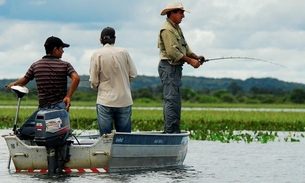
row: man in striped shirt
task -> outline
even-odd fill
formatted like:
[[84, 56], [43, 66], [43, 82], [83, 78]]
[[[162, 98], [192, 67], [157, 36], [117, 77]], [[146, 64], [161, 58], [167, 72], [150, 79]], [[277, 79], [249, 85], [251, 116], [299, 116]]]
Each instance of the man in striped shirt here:
[[[21, 133], [25, 133], [26, 136], [33, 136], [35, 132], [31, 127], [35, 127], [35, 117], [37, 113], [40, 109], [53, 108], [65, 109], [68, 111], [71, 104], [71, 98], [78, 86], [80, 79], [78, 74], [70, 63], [66, 61], [60, 60], [64, 52], [63, 48], [71, 46], [65, 43], [59, 38], [52, 36], [46, 40], [44, 45], [46, 53], [41, 59], [33, 63], [27, 71], [24, 77], [21, 78], [14, 82], [13, 82], [6, 86], [9, 90], [12, 86], [17, 85], [24, 86], [30, 81], [34, 79], [36, 81], [39, 104], [38, 108], [23, 125], [20, 129]], [[71, 83], [69, 89], [67, 89], [67, 77], [71, 77]]]

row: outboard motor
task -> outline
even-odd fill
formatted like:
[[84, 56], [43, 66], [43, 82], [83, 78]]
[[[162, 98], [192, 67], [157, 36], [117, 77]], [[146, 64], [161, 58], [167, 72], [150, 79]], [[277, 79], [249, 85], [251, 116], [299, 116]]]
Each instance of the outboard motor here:
[[70, 156], [69, 153], [69, 146], [71, 145], [72, 141], [67, 140], [71, 135], [69, 113], [64, 109], [46, 109], [38, 112], [36, 116], [35, 123], [35, 135], [34, 142], [39, 146], [45, 146], [47, 150], [48, 158], [48, 174], [51, 175], [61, 173], [64, 167], [64, 164], [69, 161]]

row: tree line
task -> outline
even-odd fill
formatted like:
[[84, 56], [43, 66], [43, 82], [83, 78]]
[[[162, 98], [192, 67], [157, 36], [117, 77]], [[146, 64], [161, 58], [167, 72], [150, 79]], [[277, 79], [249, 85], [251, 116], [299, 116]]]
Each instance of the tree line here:
[[[199, 90], [189, 87], [182, 87], [181, 90], [182, 96], [182, 100], [193, 103], [234, 103], [257, 104], [283, 104], [287, 103], [300, 104], [305, 104], [305, 90], [302, 88], [296, 88], [290, 91], [274, 88], [259, 87], [255, 86], [246, 91], [242, 86], [235, 82], [231, 82], [227, 88], [221, 89], [215, 89], [203, 88]], [[144, 102], [162, 102], [162, 89], [161, 85], [154, 87], [145, 87], [134, 90], [132, 90], [132, 96], [135, 101]], [[83, 88], [77, 90], [73, 96], [73, 101], [96, 101], [96, 91], [89, 88]], [[16, 95], [12, 94], [12, 92], [8, 90], [2, 90], [0, 93], [0, 100], [16, 100]], [[33, 100], [37, 100], [37, 95], [36, 88], [29, 88], [30, 92], [27, 97], [28, 99]]]
[[[196, 90], [192, 88], [188, 87], [182, 87], [181, 94], [182, 92], [182, 100], [184, 101], [196, 103], [234, 103], [257, 104], [282, 104], [286, 103], [303, 104], [305, 103], [305, 90], [301, 88], [296, 88], [291, 91], [286, 91], [279, 89], [260, 87], [251, 87], [249, 91], [245, 91], [243, 87], [234, 82], [233, 82], [225, 89], [215, 89], [217, 90], [208, 89]], [[162, 90], [161, 85], [160, 87], [152, 88], [150, 87], [138, 89], [138, 90], [133, 92], [133, 97], [135, 100], [140, 99], [152, 100], [157, 101], [162, 101]]]

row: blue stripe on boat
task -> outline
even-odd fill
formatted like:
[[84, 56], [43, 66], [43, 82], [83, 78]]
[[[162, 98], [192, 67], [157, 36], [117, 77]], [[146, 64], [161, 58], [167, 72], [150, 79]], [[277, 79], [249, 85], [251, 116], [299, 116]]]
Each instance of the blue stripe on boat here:
[[185, 136], [175, 136], [157, 135], [152, 135], [154, 136], [148, 135], [131, 135], [119, 134], [114, 135], [113, 144], [123, 144], [142, 145], [176, 145], [181, 144], [182, 140]]

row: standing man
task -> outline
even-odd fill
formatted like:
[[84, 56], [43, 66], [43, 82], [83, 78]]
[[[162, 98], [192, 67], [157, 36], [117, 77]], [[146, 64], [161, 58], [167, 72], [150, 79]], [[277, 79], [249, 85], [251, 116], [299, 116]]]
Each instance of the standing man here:
[[[30, 117], [21, 127], [19, 136], [22, 138], [34, 138], [35, 132], [35, 119], [36, 115], [41, 109], [52, 108], [56, 108], [69, 110], [71, 103], [71, 98], [73, 94], [77, 88], [80, 81], [79, 76], [73, 67], [69, 62], [61, 60], [61, 58], [64, 52], [63, 48], [71, 46], [68, 44], [64, 43], [61, 39], [57, 37], [52, 36], [46, 39], [44, 46], [45, 48], [46, 55], [39, 60], [33, 63], [27, 71], [25, 76], [14, 82], [13, 82], [6, 86], [9, 90], [12, 86], [17, 85], [24, 86], [31, 80], [35, 79], [37, 87], [38, 96], [39, 104], [38, 108]], [[67, 77], [71, 77], [71, 82], [69, 90], [67, 88]]]
[[131, 117], [133, 100], [132, 99], [130, 82], [137, 76], [137, 70], [128, 52], [123, 48], [114, 46], [116, 37], [114, 28], [107, 27], [102, 30], [100, 38], [100, 42], [104, 47], [94, 52], [91, 58], [89, 73], [90, 75], [90, 82], [91, 88], [98, 91], [96, 104], [97, 118], [100, 134], [101, 135], [112, 132], [114, 123], [116, 131], [121, 132], [131, 132]]
[[179, 25], [184, 17], [184, 12], [186, 11], [181, 3], [173, 2], [175, 3], [169, 3], [165, 9], [161, 13], [161, 15], [167, 15], [166, 21], [162, 26], [159, 32], [158, 39], [158, 47], [160, 50], [160, 61], [158, 67], [159, 76], [161, 80], [163, 88], [163, 101], [164, 129], [164, 133], [180, 133], [181, 131], [180, 127], [181, 109], [181, 81], [183, 65], [185, 63], [189, 64], [195, 68], [197, 68], [202, 64], [197, 60], [204, 57], [202, 56], [198, 56], [192, 52], [184, 37], [181, 29]]

